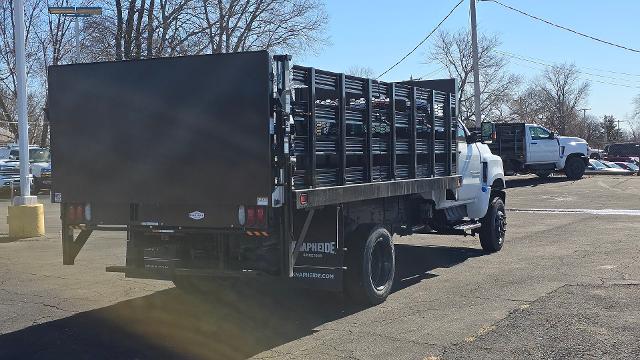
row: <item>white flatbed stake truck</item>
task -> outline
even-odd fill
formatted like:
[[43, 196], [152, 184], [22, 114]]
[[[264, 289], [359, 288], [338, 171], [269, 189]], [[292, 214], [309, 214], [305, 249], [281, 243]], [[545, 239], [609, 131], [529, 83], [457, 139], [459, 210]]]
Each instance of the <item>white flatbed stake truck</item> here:
[[504, 244], [506, 225], [504, 178], [501, 159], [457, 120], [455, 80], [389, 83], [290, 64], [290, 56], [271, 56], [266, 52], [241, 53], [58, 66], [49, 68], [49, 110], [52, 132], [53, 200], [61, 203], [63, 264], [72, 264], [93, 231], [125, 231], [127, 251], [125, 265], [108, 266], [107, 271], [122, 272], [125, 276], [172, 280], [179, 288], [196, 280], [215, 282], [220, 278], [266, 276], [312, 288], [346, 292], [351, 298], [371, 305], [383, 302], [389, 294], [394, 281], [395, 259], [393, 236], [419, 233], [478, 234], [484, 251], [498, 252]]

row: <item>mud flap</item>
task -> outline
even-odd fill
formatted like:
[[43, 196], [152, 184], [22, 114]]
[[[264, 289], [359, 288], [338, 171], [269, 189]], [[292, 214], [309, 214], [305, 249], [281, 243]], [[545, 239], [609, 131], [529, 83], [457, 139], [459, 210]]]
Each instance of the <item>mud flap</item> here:
[[144, 248], [143, 253], [143, 265], [144, 271], [154, 275], [156, 279], [165, 280], [173, 280], [175, 269], [179, 267], [179, 261], [177, 254], [177, 246], [173, 244], [168, 244], [166, 245], [162, 245]]
[[323, 290], [334, 291], [342, 291], [343, 287], [343, 274], [344, 270], [341, 268], [326, 268], [307, 266], [295, 266], [293, 279], [296, 284], [301, 287]]
[[295, 238], [302, 242], [298, 251], [293, 269], [293, 279], [296, 284], [303, 287], [336, 291], [341, 291], [343, 287], [343, 274], [344, 248], [340, 210], [339, 206], [329, 206], [316, 210], [305, 234], [300, 238], [308, 211], [297, 211], [294, 216], [294, 229]]

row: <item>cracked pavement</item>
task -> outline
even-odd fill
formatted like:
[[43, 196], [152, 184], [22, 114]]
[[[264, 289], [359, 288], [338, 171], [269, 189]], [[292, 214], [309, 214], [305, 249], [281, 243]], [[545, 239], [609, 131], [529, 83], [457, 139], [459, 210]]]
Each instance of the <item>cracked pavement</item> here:
[[[338, 295], [312, 292], [263, 281], [247, 284], [235, 284], [216, 292], [189, 294], [176, 290], [170, 282], [132, 279], [103, 271], [105, 266], [124, 263], [125, 235], [118, 233], [94, 233], [73, 266], [62, 266], [57, 206], [48, 203], [45, 195], [47, 237], [15, 241], [0, 237], [0, 358], [52, 359], [63, 358], [98, 359], [210, 359], [255, 357], [261, 359], [342, 358], [355, 359], [562, 358], [639, 358], [640, 328], [640, 241], [640, 217], [575, 213], [510, 212], [506, 247], [495, 255], [482, 254], [477, 238], [418, 235], [395, 239], [398, 271], [395, 289], [386, 302], [370, 309], [347, 305]], [[590, 209], [640, 209], [640, 178], [600, 176], [573, 182], [553, 177], [547, 183], [531, 177], [511, 178], [508, 183], [507, 208]], [[0, 232], [7, 233], [6, 224], [0, 225]], [[0, 215], [7, 215], [5, 202]]]

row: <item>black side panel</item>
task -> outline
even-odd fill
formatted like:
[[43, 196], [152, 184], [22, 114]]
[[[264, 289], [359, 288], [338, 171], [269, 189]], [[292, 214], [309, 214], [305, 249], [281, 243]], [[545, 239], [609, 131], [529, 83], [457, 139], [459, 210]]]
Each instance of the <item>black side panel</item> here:
[[[57, 66], [49, 68], [49, 99], [52, 146], [54, 191], [62, 193], [62, 201], [128, 204], [174, 204], [194, 210], [199, 208], [198, 204], [208, 204], [221, 211], [236, 214], [238, 205], [256, 205], [257, 197], [269, 197], [271, 192], [271, 172], [269, 126], [270, 108], [270, 60], [267, 52], [245, 53]], [[198, 224], [209, 226], [228, 226], [232, 217], [208, 215]]]
[[617, 143], [615, 144], [608, 145], [607, 150], [608, 155], [613, 156], [627, 156], [636, 157], [640, 156], [640, 143]]
[[521, 123], [506, 123], [502, 124], [496, 124], [496, 140], [489, 144], [492, 153], [499, 155], [502, 158], [505, 169], [518, 170], [518, 166], [526, 161], [525, 146], [525, 124]]

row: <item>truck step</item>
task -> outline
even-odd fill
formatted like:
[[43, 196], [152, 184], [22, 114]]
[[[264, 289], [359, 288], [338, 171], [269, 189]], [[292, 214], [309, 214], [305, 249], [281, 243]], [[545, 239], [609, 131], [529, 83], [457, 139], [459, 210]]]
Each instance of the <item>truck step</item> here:
[[464, 231], [476, 229], [481, 227], [481, 223], [476, 221], [472, 222], [468, 222], [460, 224], [454, 226], [453, 229], [458, 230]]

